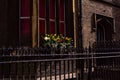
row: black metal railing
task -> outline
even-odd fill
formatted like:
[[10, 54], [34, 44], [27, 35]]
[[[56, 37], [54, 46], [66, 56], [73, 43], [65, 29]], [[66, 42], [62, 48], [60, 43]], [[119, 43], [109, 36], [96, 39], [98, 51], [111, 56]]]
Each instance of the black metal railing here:
[[120, 48], [120, 41], [100, 41], [98, 42], [94, 42], [92, 46], [94, 47], [103, 48]]
[[[46, 80], [120, 80], [120, 75], [119, 77], [120, 71], [120, 48], [106, 48], [91, 47], [87, 48], [82, 48], [62, 49], [64, 50], [58, 49], [39, 48], [0, 48], [0, 79], [3, 80]], [[113, 49], [112, 51], [110, 50]]]

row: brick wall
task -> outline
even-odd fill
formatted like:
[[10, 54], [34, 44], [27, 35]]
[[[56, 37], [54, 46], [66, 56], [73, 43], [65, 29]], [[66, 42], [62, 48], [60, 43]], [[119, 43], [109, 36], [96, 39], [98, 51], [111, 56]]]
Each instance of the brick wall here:
[[[115, 40], [120, 40], [120, 35], [119, 37], [120, 31], [120, 26], [119, 28], [120, 22], [120, 17], [119, 19], [120, 15], [120, 11], [119, 8], [118, 8], [108, 5], [95, 1], [91, 0], [82, 0], [82, 27], [83, 41], [83, 45], [84, 47], [88, 47], [89, 45], [90, 44], [91, 44], [96, 41], [96, 31], [92, 32], [92, 29], [91, 28], [93, 27], [91, 23], [93, 18], [92, 17], [93, 13], [99, 14], [102, 15], [109, 17], [110, 17], [114, 18], [115, 22], [115, 32], [117, 33], [113, 34], [114, 41]], [[107, 0], [106, 0], [107, 2], [109, 1]], [[111, 0], [110, 1], [111, 3]]]
[[[117, 8], [113, 7], [113, 11], [112, 11], [115, 22], [114, 26], [115, 25], [115, 26], [114, 29], [115, 27], [115, 31], [114, 38], [116, 40], [120, 40], [120, 8]], [[117, 4], [115, 5], [120, 5], [120, 0], [113, 0], [113, 3]]]

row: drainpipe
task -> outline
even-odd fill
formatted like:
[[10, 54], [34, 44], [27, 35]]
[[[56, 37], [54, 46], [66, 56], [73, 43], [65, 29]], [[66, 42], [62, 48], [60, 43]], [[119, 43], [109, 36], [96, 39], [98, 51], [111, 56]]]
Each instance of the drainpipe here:
[[[82, 53], [83, 44], [82, 35], [82, 0], [78, 0], [77, 5], [78, 3], [77, 8], [78, 8], [77, 11], [77, 45], [80, 49], [81, 48], [80, 54], [81, 53]], [[77, 80], [84, 80], [84, 60], [80, 59], [78, 60], [77, 61], [77, 69], [78, 71], [77, 76]]]
[[79, 38], [79, 42], [78, 45], [79, 43], [78, 47], [83, 48], [83, 44], [82, 35], [82, 0], [78, 0], [78, 38], [79, 36], [78, 40]]

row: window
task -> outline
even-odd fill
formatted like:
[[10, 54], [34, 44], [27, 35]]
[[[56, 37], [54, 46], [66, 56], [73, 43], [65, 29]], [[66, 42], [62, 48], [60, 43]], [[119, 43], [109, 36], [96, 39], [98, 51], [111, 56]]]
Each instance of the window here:
[[[54, 33], [59, 34], [64, 34], [64, 36], [66, 32], [65, 21], [65, 0], [39, 0], [39, 27], [38, 25], [39, 29], [39, 35], [43, 35], [47, 33], [48, 34], [56, 34]], [[37, 40], [39, 40], [38, 43], [40, 42], [40, 39]], [[39, 38], [41, 38], [40, 36]]]
[[48, 34], [62, 34], [66, 36], [73, 37], [73, 23], [72, 19], [73, 21], [72, 6], [72, 0], [37, 0], [38, 6], [37, 5], [38, 9], [37, 8], [38, 16], [38, 33], [37, 31], [38, 38], [37, 36], [38, 45], [40, 45], [41, 41], [41, 35]]
[[108, 41], [112, 41], [113, 37], [113, 33], [115, 32], [114, 25], [114, 19], [111, 17], [106, 16], [97, 14], [93, 14], [93, 20], [94, 18], [93, 23], [94, 21], [93, 28], [91, 28], [95, 31], [96, 31], [97, 42], [103, 42]]
[[[0, 3], [1, 9], [3, 14], [0, 14], [1, 18], [0, 23], [0, 25], [4, 27], [0, 27], [1, 28], [1, 32], [0, 35], [4, 35], [4, 37], [2, 37], [0, 45], [7, 45], [9, 42], [9, 46], [15, 45], [18, 46], [32, 46], [32, 42], [33, 38], [32, 33], [33, 35], [33, 31], [32, 31], [35, 26], [31, 25], [33, 24], [33, 11], [36, 10], [32, 7], [34, 6], [33, 3], [34, 0], [10, 0], [12, 1], [6, 0], [1, 0]], [[58, 34], [62, 34], [69, 37], [73, 37], [73, 23], [72, 4], [72, 0], [35, 0], [37, 1], [36, 5], [37, 9], [36, 11], [37, 15], [36, 17], [37, 21], [36, 23], [37, 25], [37, 29], [36, 34], [35, 36], [38, 43], [37, 44], [38, 46], [41, 39], [41, 35], [48, 34], [54, 34], [54, 33]], [[5, 17], [2, 17], [3, 16]], [[5, 42], [2, 42], [3, 41]]]
[[57, 33], [60, 34], [58, 33], [65, 34], [65, 26], [64, 28], [65, 24], [65, 17], [64, 19], [65, 15], [64, 12], [65, 8], [64, 3], [65, 0], [39, 0], [39, 4], [40, 2], [39, 7], [39, 18], [40, 26], [39, 24], [40, 30], [40, 34], [51, 33], [52, 34]]
[[73, 23], [72, 19], [73, 21], [72, 17], [73, 19], [72, 10], [72, 0], [39, 0], [39, 12], [38, 10], [39, 14], [38, 12], [39, 18], [39, 27], [38, 25], [39, 31], [39, 35], [42, 35], [46, 33], [49, 34], [55, 34], [53, 33], [60, 34], [64, 34], [62, 35], [73, 37]]

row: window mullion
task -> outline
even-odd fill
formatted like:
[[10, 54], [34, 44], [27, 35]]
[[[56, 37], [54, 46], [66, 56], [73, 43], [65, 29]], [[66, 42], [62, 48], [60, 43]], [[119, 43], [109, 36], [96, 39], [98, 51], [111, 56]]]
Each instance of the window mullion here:
[[46, 0], [46, 24], [45, 22], [46, 27], [45, 25], [46, 29], [45, 27], [46, 33], [50, 33], [50, 8], [49, 10], [50, 6], [50, 0]]
[[[67, 7], [68, 3], [67, 2], [69, 1], [65, 0], [64, 3], [64, 7], [65, 13], [64, 11], [64, 16], [65, 20], [64, 18], [65, 24], [64, 25], [66, 29], [68, 26], [68, 21], [67, 17], [70, 15], [68, 15], [68, 11]], [[69, 30], [65, 29], [65, 34], [67, 37], [67, 31]]]
[[59, 34], [60, 32], [60, 24], [59, 26], [60, 18], [60, 13], [59, 15], [60, 11], [60, 0], [55, 0], [55, 23], [56, 33]]
[[66, 0], [64, 0], [64, 34], [66, 37], [66, 20], [65, 22], [66, 18], [66, 10], [65, 12], [66, 8], [65, 10], [66, 6]]
[[21, 21], [20, 23], [21, 19], [21, 0], [19, 0], [19, 46], [21, 46], [21, 23], [20, 25]]

